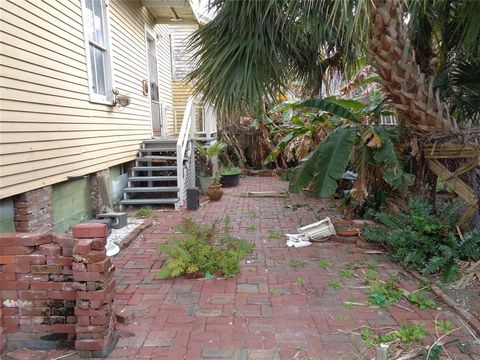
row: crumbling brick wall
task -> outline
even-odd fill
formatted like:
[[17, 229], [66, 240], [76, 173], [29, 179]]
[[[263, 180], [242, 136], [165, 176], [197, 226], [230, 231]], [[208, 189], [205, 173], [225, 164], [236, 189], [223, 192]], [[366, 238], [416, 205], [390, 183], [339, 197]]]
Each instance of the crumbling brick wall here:
[[43, 233], [52, 231], [53, 227], [52, 189], [51, 185], [37, 189], [20, 194], [13, 197], [14, 207], [14, 218], [15, 228], [17, 232], [36, 232]]
[[11, 348], [25, 347], [36, 348], [51, 348], [74, 344], [82, 357], [104, 357], [115, 344], [115, 319], [113, 311], [113, 300], [115, 291], [114, 268], [112, 261], [106, 255], [105, 249], [107, 230], [104, 224], [78, 224], [73, 227], [73, 237], [64, 234], [12, 233], [0, 235], [1, 304], [0, 337]]

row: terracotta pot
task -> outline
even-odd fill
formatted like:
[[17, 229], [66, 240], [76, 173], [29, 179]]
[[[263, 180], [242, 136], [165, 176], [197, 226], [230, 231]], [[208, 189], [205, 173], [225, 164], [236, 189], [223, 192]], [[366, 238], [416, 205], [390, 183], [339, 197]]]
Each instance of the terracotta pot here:
[[220, 184], [216, 185], [209, 185], [208, 189], [207, 194], [210, 199], [210, 200], [215, 201], [220, 200], [223, 194], [222, 185]]
[[218, 269], [214, 270], [213, 269], [212, 274], [217, 277], [222, 277], [223, 275], [223, 274], [222, 270]]
[[193, 279], [204, 278], [205, 274], [204, 271], [203, 271], [200, 270], [193, 273], [186, 273], [185, 276], [186, 279]]
[[337, 234], [340, 236], [345, 237], [349, 237], [358, 236], [358, 229], [354, 228], [339, 228], [341, 229], [336, 229]]

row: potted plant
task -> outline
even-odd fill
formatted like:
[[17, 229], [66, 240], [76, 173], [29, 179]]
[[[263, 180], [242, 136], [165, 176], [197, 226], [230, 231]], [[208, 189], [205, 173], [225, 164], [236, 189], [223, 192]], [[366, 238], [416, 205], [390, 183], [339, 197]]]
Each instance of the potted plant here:
[[208, 196], [210, 200], [215, 201], [220, 200], [223, 194], [222, 185], [221, 183], [220, 185], [220, 173], [216, 172], [212, 178], [212, 183], [208, 186], [207, 193]]
[[213, 181], [213, 161], [218, 155], [220, 153], [226, 149], [227, 145], [221, 142], [217, 142], [209, 147], [205, 147], [199, 143], [195, 141], [195, 146], [199, 153], [202, 158], [201, 161], [200, 176], [199, 174], [201, 189], [204, 194], [207, 194], [208, 187]]
[[240, 181], [241, 169], [237, 167], [235, 167], [229, 166], [222, 170], [221, 173], [220, 182], [224, 188], [238, 186]]

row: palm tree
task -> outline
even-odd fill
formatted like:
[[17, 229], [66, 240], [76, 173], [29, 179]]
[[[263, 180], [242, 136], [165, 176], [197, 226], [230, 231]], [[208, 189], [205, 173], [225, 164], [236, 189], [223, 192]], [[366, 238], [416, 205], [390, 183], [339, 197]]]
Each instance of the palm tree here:
[[450, 118], [450, 112], [462, 121], [466, 115], [475, 122], [479, 121], [479, 81], [480, 33], [480, 2], [461, 0], [404, 1], [398, 0], [349, 0], [338, 1], [323, 0], [211, 0], [211, 6], [217, 9], [216, 17], [193, 35], [191, 45], [197, 65], [190, 78], [205, 98], [225, 110], [261, 108], [265, 99], [273, 99], [287, 89], [292, 80], [299, 79], [312, 96], [318, 96], [328, 69], [353, 72], [368, 59], [383, 79], [385, 90], [394, 105], [416, 131], [421, 133], [448, 131], [456, 128], [455, 119]]
[[319, 96], [326, 73], [343, 70], [346, 64], [352, 66], [359, 62], [355, 46], [346, 46], [340, 41], [342, 37], [328, 23], [328, 16], [333, 2], [327, 1], [312, 2], [308, 0], [268, 0], [264, 1], [250, 0], [212, 0], [210, 5], [217, 9], [216, 17], [196, 32], [191, 39], [190, 47], [194, 54], [193, 59], [197, 64], [196, 68], [188, 77], [193, 81], [197, 90], [205, 99], [230, 112], [236, 109], [247, 110], [262, 110], [264, 99], [271, 100], [286, 92], [292, 82], [299, 81], [308, 96]]

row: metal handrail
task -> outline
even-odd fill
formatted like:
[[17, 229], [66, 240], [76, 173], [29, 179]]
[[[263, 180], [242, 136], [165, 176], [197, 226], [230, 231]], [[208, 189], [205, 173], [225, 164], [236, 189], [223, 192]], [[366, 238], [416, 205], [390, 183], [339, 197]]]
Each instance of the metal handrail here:
[[184, 194], [185, 181], [184, 174], [183, 163], [185, 156], [185, 152], [187, 148], [190, 137], [191, 126], [194, 121], [195, 114], [194, 107], [194, 97], [189, 97], [185, 110], [181, 127], [176, 146], [177, 154], [177, 182], [179, 198], [179, 205], [183, 206], [184, 198], [183, 200]]

